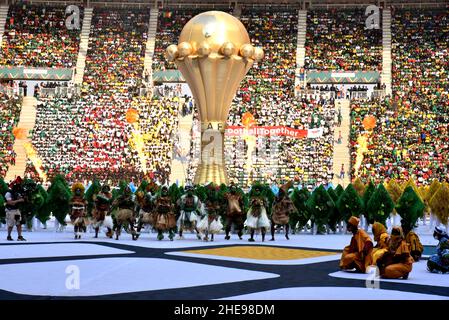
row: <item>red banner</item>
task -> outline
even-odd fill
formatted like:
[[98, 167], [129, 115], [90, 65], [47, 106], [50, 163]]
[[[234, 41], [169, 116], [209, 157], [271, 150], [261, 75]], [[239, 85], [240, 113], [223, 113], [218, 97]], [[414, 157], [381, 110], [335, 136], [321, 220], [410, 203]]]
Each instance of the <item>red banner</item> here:
[[258, 136], [288, 136], [294, 138], [306, 138], [308, 135], [308, 130], [303, 130], [295, 129], [283, 126], [255, 126], [248, 129], [244, 127], [238, 126], [228, 126], [225, 133], [226, 136], [243, 136], [247, 135]]

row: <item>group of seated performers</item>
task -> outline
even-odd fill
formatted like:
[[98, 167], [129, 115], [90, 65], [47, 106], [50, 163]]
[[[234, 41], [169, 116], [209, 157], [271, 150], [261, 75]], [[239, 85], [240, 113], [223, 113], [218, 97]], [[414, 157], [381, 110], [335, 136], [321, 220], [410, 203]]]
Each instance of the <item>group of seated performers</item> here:
[[358, 228], [360, 220], [356, 217], [352, 216], [347, 223], [347, 229], [353, 234], [350, 244], [344, 248], [340, 262], [340, 268], [343, 270], [349, 270], [354, 269], [358, 272], [366, 273], [370, 266], [377, 266], [381, 278], [396, 279], [400, 278], [407, 279], [412, 269], [412, 264], [420, 259], [423, 251], [423, 247], [416, 233], [406, 228], [395, 226], [389, 235], [385, 226], [378, 222], [374, 222], [372, 226], [372, 230], [376, 243], [375, 247], [367, 231]]

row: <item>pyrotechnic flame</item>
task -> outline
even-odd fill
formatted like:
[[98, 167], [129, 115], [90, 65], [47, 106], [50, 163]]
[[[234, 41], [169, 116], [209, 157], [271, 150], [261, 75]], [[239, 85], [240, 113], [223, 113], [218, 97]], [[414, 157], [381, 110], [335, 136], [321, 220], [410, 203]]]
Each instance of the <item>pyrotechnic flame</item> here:
[[45, 182], [47, 181], [47, 176], [45, 172], [41, 169], [42, 165], [42, 161], [38, 156], [36, 151], [32, 145], [32, 144], [28, 142], [24, 142], [23, 145], [28, 158], [29, 159], [31, 160], [40, 178]]
[[[254, 135], [250, 135], [248, 131], [249, 131], [250, 125], [245, 125], [243, 136], [243, 138], [246, 142], [247, 146], [246, 161], [246, 169], [249, 177], [253, 166], [252, 155], [252, 154], [256, 147], [256, 138]], [[251, 181], [248, 182], [251, 183]]]
[[368, 134], [363, 134], [365, 135], [360, 135], [357, 139], [357, 144], [358, 144], [356, 160], [355, 167], [355, 177], [357, 177], [361, 165], [364, 158], [364, 153], [368, 151], [368, 147], [367, 149], [368, 144], [367, 139], [368, 141]]
[[129, 141], [130, 147], [137, 151], [139, 159], [141, 164], [142, 170], [145, 174], [147, 173], [146, 158], [145, 154], [144, 153], [144, 147], [145, 143], [144, 138], [139, 128], [139, 127], [138, 123], [133, 123], [134, 130], [133, 130], [131, 139]]
[[360, 168], [364, 158], [364, 154], [368, 151], [368, 139], [373, 132], [373, 130], [376, 126], [376, 118], [372, 115], [367, 115], [362, 122], [363, 126], [363, 127], [366, 131], [366, 133], [362, 135], [360, 135], [357, 139], [358, 146], [355, 167], [355, 177], [357, 177]]

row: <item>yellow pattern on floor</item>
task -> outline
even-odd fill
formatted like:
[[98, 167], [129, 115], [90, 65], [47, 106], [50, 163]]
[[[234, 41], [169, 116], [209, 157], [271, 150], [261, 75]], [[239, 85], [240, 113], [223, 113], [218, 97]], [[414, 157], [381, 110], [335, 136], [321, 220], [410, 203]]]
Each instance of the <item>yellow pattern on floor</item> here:
[[291, 260], [302, 259], [339, 254], [334, 252], [317, 251], [313, 250], [292, 249], [263, 246], [231, 246], [227, 247], [210, 249], [188, 250], [183, 252], [191, 253], [209, 255], [223, 256], [237, 258], [261, 260]]

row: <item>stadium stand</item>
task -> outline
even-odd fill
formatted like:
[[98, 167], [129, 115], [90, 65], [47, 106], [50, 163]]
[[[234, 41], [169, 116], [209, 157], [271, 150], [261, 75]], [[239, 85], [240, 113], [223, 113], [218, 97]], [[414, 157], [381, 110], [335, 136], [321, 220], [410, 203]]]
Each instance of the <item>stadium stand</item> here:
[[365, 179], [372, 177], [379, 181], [384, 178], [394, 178], [404, 181], [413, 176], [419, 184], [430, 184], [434, 178], [439, 179], [449, 178], [448, 167], [449, 142], [448, 131], [449, 117], [447, 113], [449, 106], [449, 86], [448, 59], [449, 31], [447, 10], [426, 10], [396, 10], [393, 14], [392, 32], [393, 36], [393, 99], [385, 102], [366, 102], [352, 105], [352, 161], [355, 162], [356, 140], [363, 130], [361, 123], [366, 115], [371, 114], [377, 118], [377, 125], [369, 143], [368, 152], [364, 157], [360, 175]]
[[18, 124], [22, 104], [21, 99], [15, 94], [10, 95], [4, 92], [0, 92], [0, 177], [4, 177], [6, 175], [9, 165], [14, 163], [15, 159], [15, 155], [13, 150], [13, 146], [15, 138], [13, 134], [13, 129]]
[[[79, 48], [80, 34], [80, 30], [69, 30], [65, 25], [66, 18], [65, 7], [47, 6], [20, 3], [15, 5], [10, 6], [6, 22], [5, 31], [0, 58], [0, 65], [7, 65], [37, 67], [70, 68], [75, 66]], [[80, 23], [82, 23], [83, 11], [81, 6], [80, 11]]]
[[307, 20], [306, 52], [305, 69], [350, 71], [361, 70], [381, 70], [382, 66], [382, 33], [380, 29], [365, 30], [365, 23], [366, 18], [364, 9], [358, 9], [344, 10], [338, 9], [322, 10], [318, 10], [308, 11]]

